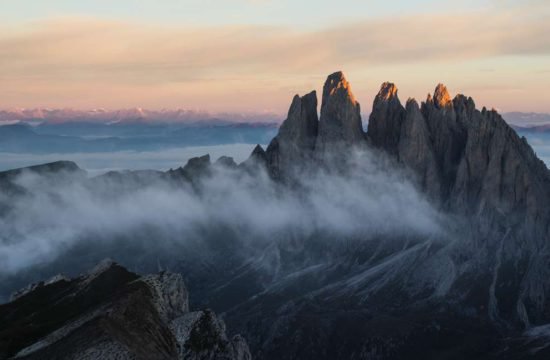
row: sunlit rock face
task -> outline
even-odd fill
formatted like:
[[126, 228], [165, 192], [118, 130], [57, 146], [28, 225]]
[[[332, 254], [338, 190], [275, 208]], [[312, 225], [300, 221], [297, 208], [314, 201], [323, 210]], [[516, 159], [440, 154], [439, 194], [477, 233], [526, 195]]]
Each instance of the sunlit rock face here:
[[360, 106], [352, 93], [350, 85], [342, 72], [337, 72], [328, 76], [323, 88], [322, 104], [320, 113], [319, 130], [315, 148], [316, 154], [320, 159], [325, 159], [334, 155], [340, 152], [346, 153], [351, 147], [358, 146], [363, 146], [365, 142], [360, 113]]
[[434, 91], [433, 102], [435, 106], [439, 109], [452, 108], [453, 103], [452, 105], [451, 97], [445, 85], [440, 83], [436, 87]]

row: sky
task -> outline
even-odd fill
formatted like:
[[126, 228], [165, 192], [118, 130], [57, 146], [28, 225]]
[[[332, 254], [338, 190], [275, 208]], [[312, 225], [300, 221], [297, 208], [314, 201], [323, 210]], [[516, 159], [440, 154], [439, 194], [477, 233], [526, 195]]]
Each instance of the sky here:
[[446, 84], [452, 94], [463, 93], [474, 98], [477, 104], [502, 111], [550, 112], [550, 21], [550, 2], [546, 0], [381, 1], [369, 0], [309, 1], [265, 0], [0, 0], [0, 109], [41, 107], [86, 109], [99, 108], [113, 109], [139, 107], [152, 109], [177, 108], [212, 111], [285, 113], [294, 94], [320, 90], [327, 75], [338, 70], [344, 71], [364, 112], [369, 114], [373, 99], [383, 81], [396, 82], [402, 102], [411, 96], [423, 101], [439, 82]]

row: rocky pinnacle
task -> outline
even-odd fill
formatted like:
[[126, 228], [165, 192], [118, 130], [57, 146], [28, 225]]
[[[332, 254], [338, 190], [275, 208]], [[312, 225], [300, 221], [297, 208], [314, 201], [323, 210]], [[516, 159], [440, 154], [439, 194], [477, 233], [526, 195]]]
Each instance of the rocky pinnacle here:
[[319, 130], [315, 150], [317, 155], [322, 158], [340, 151], [353, 146], [360, 146], [364, 144], [364, 136], [360, 113], [360, 106], [353, 94], [349, 83], [342, 72], [335, 72], [328, 77], [324, 85], [319, 125]]

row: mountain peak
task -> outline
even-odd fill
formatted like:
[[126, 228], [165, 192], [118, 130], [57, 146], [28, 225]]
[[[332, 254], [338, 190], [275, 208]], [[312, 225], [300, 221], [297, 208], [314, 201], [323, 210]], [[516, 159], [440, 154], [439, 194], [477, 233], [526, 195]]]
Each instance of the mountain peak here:
[[405, 111], [397, 95], [398, 90], [394, 83], [388, 82], [384, 82], [381, 86], [379, 91], [374, 101], [372, 111], [369, 118], [368, 127], [368, 134], [371, 144], [377, 147], [387, 148], [389, 152], [393, 153], [397, 152], [397, 147], [399, 140], [399, 131], [405, 115]]
[[434, 104], [439, 108], [444, 108], [452, 106], [452, 102], [451, 97], [445, 85], [441, 83], [439, 83], [436, 87], [434, 92], [433, 101], [434, 99]]
[[398, 90], [394, 83], [388, 82], [384, 82], [381, 86], [381, 87], [376, 97], [378, 99], [387, 101], [397, 97], [397, 94]]
[[339, 153], [344, 154], [339, 150], [335, 149], [350, 146], [361, 146], [364, 142], [364, 136], [360, 113], [360, 105], [356, 100], [351, 90], [351, 87], [342, 72], [336, 72], [328, 76], [323, 88], [323, 94], [319, 124], [319, 129], [315, 147], [317, 154], [322, 158], [326, 158], [326, 155]]
[[407, 99], [406, 106], [407, 109], [411, 107], [414, 107], [419, 110], [419, 106], [417, 100], [414, 98], [411, 97]]
[[257, 144], [253, 150], [251, 154], [251, 157], [265, 156], [265, 152], [261, 145]]
[[266, 153], [270, 170], [273, 176], [278, 177], [286, 177], [297, 168], [294, 166], [298, 160], [300, 162], [309, 158], [314, 149], [318, 132], [319, 122], [317, 114], [317, 99], [316, 92], [313, 91], [301, 97], [298, 95], [294, 96], [292, 103], [289, 109], [287, 118], [282, 124], [277, 135], [271, 142], [267, 148]]
[[342, 71], [338, 71], [328, 76], [326, 81], [324, 85], [323, 96], [323, 100], [328, 96], [335, 96], [348, 97], [353, 104], [357, 102], [351, 90], [351, 87]]

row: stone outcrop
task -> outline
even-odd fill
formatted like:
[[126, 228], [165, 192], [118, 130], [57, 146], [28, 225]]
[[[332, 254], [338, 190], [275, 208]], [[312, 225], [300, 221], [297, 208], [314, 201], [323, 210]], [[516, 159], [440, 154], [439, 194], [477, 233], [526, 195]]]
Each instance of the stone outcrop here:
[[181, 275], [163, 272], [141, 277], [110, 261], [104, 261], [90, 272], [75, 279], [64, 278], [46, 282], [18, 294], [14, 301], [0, 306], [0, 359], [15, 357], [25, 359], [175, 359], [250, 360], [250, 353], [245, 340], [237, 335], [230, 340], [225, 333], [225, 325], [209, 310], [194, 312], [189, 311], [188, 293]]
[[330, 75], [327, 79], [324, 85], [320, 115], [318, 135], [316, 142], [315, 152], [318, 158], [324, 160], [337, 153], [349, 151], [349, 148], [355, 146], [363, 146], [365, 142], [360, 113], [360, 106], [352, 93], [350, 85], [342, 72], [337, 72]]
[[369, 123], [368, 137], [372, 145], [386, 151], [415, 172], [423, 189], [432, 194], [435, 199], [445, 204], [446, 209], [463, 213], [475, 212], [488, 207], [506, 216], [516, 213], [536, 214], [535, 208], [540, 209], [550, 194], [548, 169], [536, 156], [525, 140], [520, 138], [496, 111], [476, 110], [474, 100], [463, 95], [458, 95], [452, 100], [445, 86], [440, 84], [436, 87], [433, 98], [429, 95], [420, 110], [415, 100], [409, 100], [404, 110], [397, 97], [397, 89], [384, 83], [375, 101]]
[[240, 164], [239, 163], [239, 168], [240, 168], [248, 172], [254, 173], [258, 171], [259, 169], [264, 170], [268, 170], [269, 166], [267, 162], [267, 155], [265, 151], [261, 145], [257, 144], [253, 150], [249, 158]]
[[190, 184], [196, 188], [200, 187], [200, 181], [205, 177], [211, 175], [211, 165], [210, 156], [211, 155], [207, 154], [202, 156], [190, 158], [184, 167], [180, 167], [176, 169], [171, 169], [166, 173], [166, 177], [177, 183], [181, 183]]
[[368, 133], [373, 145], [377, 147], [381, 147], [393, 154], [399, 152], [397, 148], [399, 143], [401, 133], [400, 132], [401, 127], [405, 118], [405, 110], [402, 106], [398, 97], [397, 88], [393, 83], [385, 82], [382, 86], [374, 101], [373, 106], [368, 125]]
[[[360, 113], [360, 106], [353, 94], [349, 83], [342, 72], [336, 72], [328, 76], [323, 89], [320, 119], [317, 114], [317, 98], [315, 90], [301, 97], [296, 94], [289, 109], [287, 118], [282, 124], [277, 135], [270, 143], [265, 153], [265, 165], [272, 178], [283, 181], [293, 177], [317, 164], [341, 163], [355, 147], [362, 147], [366, 145]], [[261, 159], [254, 162], [263, 164], [264, 156], [257, 147], [250, 157]]]
[[215, 163], [217, 165], [223, 166], [227, 168], [231, 168], [232, 169], [237, 167], [237, 165], [233, 158], [233, 157], [226, 156], [222, 156], [218, 158]]
[[[405, 113], [396, 101], [393, 107], [385, 106], [377, 97], [370, 120], [368, 136], [371, 144], [387, 152], [412, 171], [421, 187], [442, 210], [469, 219], [473, 241], [477, 244], [472, 256], [479, 256], [481, 249], [488, 254], [475, 261], [484, 264], [476, 276], [495, 268], [488, 298], [489, 315], [492, 320], [519, 321], [527, 326], [533, 321], [541, 321], [550, 291], [549, 286], [540, 286], [540, 282], [550, 273], [538, 259], [547, 255], [547, 245], [550, 238], [550, 211], [547, 205], [550, 200], [550, 173], [542, 161], [538, 159], [525, 139], [520, 138], [496, 111], [477, 110], [473, 99], [459, 94], [452, 100], [445, 86], [440, 84], [435, 89], [433, 99], [430, 95], [420, 109], [414, 100], [408, 101]], [[506, 264], [508, 271], [513, 271], [516, 276], [503, 276], [498, 273], [501, 264]]]
[[319, 122], [317, 114], [317, 101], [316, 92], [314, 91], [302, 97], [297, 95], [294, 97], [288, 113], [287, 119], [283, 122], [276, 137], [270, 143], [266, 151], [266, 157], [270, 172], [276, 178], [282, 178], [287, 177], [301, 167], [303, 163], [311, 161], [314, 148], [317, 137]]
[[399, 161], [407, 165], [417, 175], [417, 180], [422, 188], [433, 198], [437, 198], [440, 194], [440, 184], [439, 173], [434, 151], [431, 145], [431, 138], [427, 124], [420, 110], [418, 103], [413, 99], [407, 100], [405, 115], [401, 127], [397, 129], [399, 140], [397, 147], [391, 150], [392, 153], [396, 152]]

